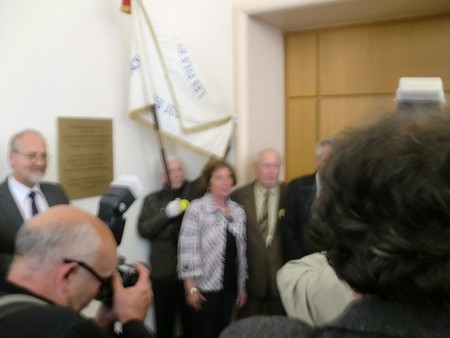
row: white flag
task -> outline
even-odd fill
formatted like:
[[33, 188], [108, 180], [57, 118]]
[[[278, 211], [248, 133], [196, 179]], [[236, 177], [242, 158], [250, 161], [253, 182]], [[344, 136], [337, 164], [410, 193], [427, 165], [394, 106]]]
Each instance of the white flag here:
[[198, 69], [187, 50], [175, 37], [168, 34], [152, 19], [142, 0], [136, 0], [132, 8], [133, 24], [133, 33], [129, 105], [131, 118], [150, 126], [154, 126], [155, 122], [150, 106], [154, 104], [160, 133], [206, 154], [222, 158], [226, 153], [234, 127], [231, 111], [224, 105]]

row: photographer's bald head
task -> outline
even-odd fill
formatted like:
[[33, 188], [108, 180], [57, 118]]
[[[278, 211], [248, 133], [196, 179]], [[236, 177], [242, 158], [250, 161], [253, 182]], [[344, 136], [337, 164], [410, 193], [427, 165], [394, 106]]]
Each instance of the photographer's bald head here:
[[148, 309], [152, 302], [153, 296], [150, 283], [148, 270], [140, 263], [133, 264], [137, 270], [139, 278], [135, 284], [129, 287], [123, 287], [117, 268], [118, 259], [116, 242], [112, 232], [99, 218], [78, 208], [66, 204], [52, 207], [31, 219], [22, 226], [18, 233], [15, 245], [16, 255], [7, 278], [8, 282], [26, 290], [51, 304], [55, 304], [79, 312], [99, 295], [100, 290], [106, 285], [110, 285], [113, 291], [113, 304], [109, 306], [102, 306], [97, 317], [99, 324], [109, 324], [118, 321], [122, 324], [132, 321], [144, 321]]
[[[16, 255], [6, 280], [0, 280], [0, 302], [8, 296], [13, 299], [18, 296], [28, 300], [21, 306], [7, 307], [7, 314], [3, 313], [0, 306], [0, 331], [9, 333], [2, 338], [18, 337], [28, 338], [35, 337], [36, 329], [44, 337], [106, 337], [117, 321], [122, 325], [122, 336], [126, 338], [137, 337], [154, 337], [145, 327], [144, 322], [147, 312], [153, 301], [153, 296], [148, 269], [140, 263], [132, 264], [137, 271], [135, 284], [123, 286], [117, 267], [118, 260], [116, 240], [109, 227], [97, 217], [85, 211], [69, 205], [59, 205], [50, 208], [27, 221], [20, 229], [16, 237], [15, 248]], [[91, 321], [78, 313], [105, 289], [111, 290], [111, 301], [100, 306], [95, 321]], [[36, 301], [41, 304], [32, 306]]]
[[[69, 307], [76, 311], [80, 311], [97, 295], [102, 283], [99, 277], [105, 280], [113, 275], [117, 262], [116, 242], [112, 233], [102, 221], [96, 217], [77, 208], [66, 205], [53, 207], [31, 219], [19, 231], [16, 242], [16, 257], [8, 277], [10, 281], [20, 285], [58, 304]], [[94, 274], [84, 267], [84, 263], [93, 270]]]

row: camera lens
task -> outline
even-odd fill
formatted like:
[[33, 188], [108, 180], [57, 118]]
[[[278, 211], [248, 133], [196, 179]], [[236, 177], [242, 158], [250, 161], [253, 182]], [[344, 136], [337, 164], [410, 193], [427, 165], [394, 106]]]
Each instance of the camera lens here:
[[[121, 264], [117, 267], [117, 271], [118, 271], [122, 280], [123, 287], [130, 287], [135, 285], [139, 277], [139, 273], [135, 267], [129, 264], [123, 263], [125, 264]], [[96, 299], [105, 304], [111, 306], [113, 303], [113, 292], [112, 283], [110, 279], [107, 283], [103, 284], [101, 288], [98, 296]]]

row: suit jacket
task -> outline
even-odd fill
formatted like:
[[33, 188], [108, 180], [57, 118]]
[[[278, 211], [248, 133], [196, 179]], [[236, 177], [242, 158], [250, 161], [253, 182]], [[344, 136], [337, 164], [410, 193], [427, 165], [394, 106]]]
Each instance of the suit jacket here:
[[315, 251], [307, 246], [304, 240], [304, 231], [310, 220], [311, 216], [311, 211], [312, 205], [316, 198], [316, 187], [315, 174], [311, 174], [294, 179], [288, 184], [286, 194], [285, 216], [281, 225], [281, 229], [285, 259], [287, 261], [301, 258]]
[[[247, 254], [248, 274], [247, 291], [250, 297], [266, 297], [268, 288], [271, 296], [279, 297], [279, 294], [276, 283], [276, 274], [278, 270], [283, 264], [282, 246], [279, 225], [280, 227], [280, 220], [279, 216], [274, 232], [271, 246], [267, 248], [265, 240], [261, 234], [258, 224], [254, 192], [254, 187], [255, 181], [234, 191], [230, 197], [243, 206], [247, 216]], [[284, 201], [286, 185], [283, 181], [280, 185], [279, 205], [277, 210], [283, 209]]]
[[[15, 240], [17, 233], [24, 220], [8, 186], [8, 179], [5, 179], [0, 185], [0, 276], [6, 276], [8, 269], [13, 257]], [[40, 187], [47, 201], [49, 206], [70, 203], [61, 185], [53, 183], [40, 183]]]

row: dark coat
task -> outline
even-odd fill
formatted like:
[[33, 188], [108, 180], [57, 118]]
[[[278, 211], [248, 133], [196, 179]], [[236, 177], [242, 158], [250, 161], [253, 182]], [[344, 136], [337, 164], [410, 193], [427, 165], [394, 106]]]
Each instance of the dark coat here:
[[191, 182], [186, 182], [180, 190], [173, 195], [165, 185], [162, 189], [145, 196], [138, 220], [138, 230], [140, 235], [151, 242], [151, 248], [149, 260], [151, 266], [152, 278], [178, 280], [177, 267], [177, 252], [178, 240], [183, 214], [173, 218], [168, 218], [165, 211], [166, 205], [176, 197], [190, 201], [202, 196], [204, 192], [199, 186], [198, 180]]
[[[270, 295], [280, 297], [276, 283], [276, 273], [284, 263], [282, 252], [282, 247], [280, 231], [280, 217], [278, 217], [278, 221], [274, 232], [271, 246], [266, 248], [265, 240], [261, 234], [258, 224], [256, 208], [255, 204], [254, 187], [255, 181], [236, 190], [231, 194], [230, 198], [243, 206], [247, 217], [247, 254], [248, 274], [247, 291], [250, 297], [266, 297], [268, 288], [270, 291]], [[284, 181], [280, 186], [280, 193], [278, 210], [283, 209], [286, 187]]]
[[221, 335], [221, 338], [237, 337], [242, 338], [270, 338], [274, 337], [281, 338], [292, 338], [296, 337], [307, 338], [403, 338], [427, 338], [450, 337], [450, 309], [442, 307], [434, 307], [430, 306], [398, 303], [393, 301], [385, 301], [374, 299], [365, 299], [355, 302], [339, 318], [325, 326], [313, 328], [299, 320], [279, 316], [265, 317], [253, 317], [232, 323]]
[[281, 225], [281, 230], [284, 252], [284, 257], [286, 261], [300, 258], [314, 252], [304, 241], [304, 233], [305, 229], [309, 223], [311, 216], [311, 211], [312, 205], [316, 198], [316, 187], [315, 174], [311, 174], [294, 179], [287, 185], [285, 209], [286, 209], [285, 216]]
[[[12, 261], [14, 252], [14, 247], [16, 235], [24, 220], [20, 211], [8, 187], [8, 178], [0, 184], [0, 277], [5, 276]], [[70, 203], [61, 185], [54, 183], [40, 183], [40, 187], [49, 206]]]
[[[60, 338], [84, 338], [88, 337], [105, 338], [112, 338], [113, 336], [104, 331], [92, 321], [66, 307], [58, 306], [47, 300], [39, 297], [19, 287], [9, 283], [4, 280], [0, 280], [0, 297], [9, 294], [23, 294], [32, 296], [37, 299], [43, 301], [43, 304], [38, 304], [32, 303], [20, 305], [20, 308], [3, 317], [2, 312], [13, 306], [17, 306], [17, 304], [4, 305], [0, 310], [0, 330], [2, 338], [32, 338], [37, 337]], [[119, 337], [126, 338], [148, 338], [155, 337], [144, 326], [142, 322], [134, 320], [128, 322], [123, 325], [123, 332]]]

